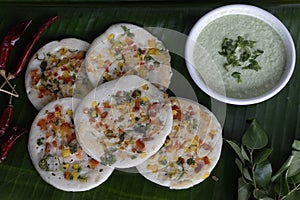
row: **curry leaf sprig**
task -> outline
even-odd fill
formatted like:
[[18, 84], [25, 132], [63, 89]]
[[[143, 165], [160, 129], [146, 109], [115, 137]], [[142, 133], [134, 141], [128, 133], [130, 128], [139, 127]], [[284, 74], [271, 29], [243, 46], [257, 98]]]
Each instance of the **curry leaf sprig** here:
[[[226, 61], [223, 66], [227, 72], [228, 70], [229, 72], [229, 67], [233, 67], [237, 68], [238, 67], [244, 70], [248, 69], [257, 71], [261, 69], [261, 67], [257, 61], [256, 60], [257, 57], [264, 53], [264, 51], [257, 49], [254, 48], [254, 44], [257, 42], [252, 40], [247, 40], [240, 36], [238, 36], [236, 40], [234, 40], [229, 38], [225, 38], [222, 43], [221, 47], [221, 51], [217, 52], [226, 58]], [[231, 75], [234, 79], [235, 77], [238, 83], [242, 81], [240, 76], [240, 72], [234, 71]]]
[[268, 140], [267, 135], [255, 119], [254, 118], [242, 138], [242, 143], [239, 147], [234, 141], [226, 140], [238, 156], [235, 160], [235, 162], [242, 176], [238, 180], [238, 200], [258, 199], [267, 200], [285, 200], [300, 199], [300, 141], [294, 140], [292, 147], [292, 152], [288, 159], [282, 165], [278, 172], [274, 173], [272, 167], [269, 157], [272, 152], [272, 148], [267, 148]]

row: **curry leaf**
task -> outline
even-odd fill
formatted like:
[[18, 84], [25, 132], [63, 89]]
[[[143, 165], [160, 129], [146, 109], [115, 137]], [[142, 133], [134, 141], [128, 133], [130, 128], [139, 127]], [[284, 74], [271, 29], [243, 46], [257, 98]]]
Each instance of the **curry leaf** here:
[[271, 180], [272, 172], [272, 168], [271, 164], [269, 160], [266, 160], [262, 162], [258, 164], [257, 164], [254, 170], [254, 177], [256, 184], [258, 188], [265, 188], [270, 184]]
[[229, 140], [225, 140], [232, 148], [238, 156], [239, 158], [242, 162], [243, 164], [244, 162], [243, 156], [242, 156], [240, 147], [235, 143]]
[[293, 145], [292, 143], [292, 148], [296, 150], [300, 151], [300, 141], [298, 140], [294, 140]]
[[256, 188], [253, 190], [253, 196], [257, 199], [261, 199], [259, 200], [263, 199], [267, 199], [271, 197], [268, 197], [268, 192], [264, 190]]
[[241, 154], [244, 159], [248, 161], [250, 161], [250, 159], [243, 145], [241, 147]]
[[263, 148], [265, 149], [260, 149], [254, 152], [253, 156], [254, 164], [258, 164], [266, 160], [272, 152], [272, 148]]
[[300, 173], [297, 174], [293, 176], [288, 178], [288, 183], [293, 184], [300, 184]]
[[293, 191], [287, 195], [283, 198], [281, 199], [288, 200], [295, 200], [300, 199], [300, 191], [295, 190]]
[[292, 151], [292, 155], [297, 158], [300, 158], [300, 151]]
[[287, 172], [283, 173], [282, 174], [282, 175], [277, 178], [274, 183], [274, 190], [278, 196], [283, 196], [287, 194], [288, 194], [289, 190], [289, 186], [287, 182], [286, 173]]
[[252, 185], [248, 183], [244, 182], [242, 178], [239, 178], [238, 181], [238, 200], [247, 200], [249, 199], [251, 195]]
[[243, 170], [243, 174], [242, 174], [244, 178], [250, 181], [254, 181], [253, 180], [251, 176], [247, 167], [244, 167]]
[[233, 72], [231, 76], [236, 79], [238, 83], [242, 82], [241, 77], [241, 73], [239, 72]]
[[277, 179], [288, 169], [291, 164], [294, 157], [295, 156], [290, 156], [283, 164], [276, 174], [273, 176], [271, 180], [272, 180], [273, 183], [276, 179]]
[[238, 168], [242, 175], [243, 171], [243, 165], [241, 161], [239, 161], [241, 160], [237, 158], [236, 157], [235, 162]]
[[296, 156], [295, 155], [291, 163], [291, 164], [288, 169], [287, 172], [287, 177], [291, 177], [297, 175], [299, 172], [300, 174], [300, 157]]
[[263, 148], [267, 145], [268, 141], [268, 138], [265, 132], [257, 122], [254, 118], [251, 123], [249, 127], [246, 131], [242, 138], [242, 144], [249, 148], [250, 149], [259, 149]]

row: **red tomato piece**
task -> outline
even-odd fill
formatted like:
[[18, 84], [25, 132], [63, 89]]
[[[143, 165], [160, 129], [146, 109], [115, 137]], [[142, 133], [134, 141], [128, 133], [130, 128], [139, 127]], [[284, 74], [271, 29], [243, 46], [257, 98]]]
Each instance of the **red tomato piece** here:
[[137, 142], [136, 143], [137, 149], [141, 151], [144, 150], [145, 146], [145, 142], [144, 144], [143, 140], [139, 139], [135, 141]]

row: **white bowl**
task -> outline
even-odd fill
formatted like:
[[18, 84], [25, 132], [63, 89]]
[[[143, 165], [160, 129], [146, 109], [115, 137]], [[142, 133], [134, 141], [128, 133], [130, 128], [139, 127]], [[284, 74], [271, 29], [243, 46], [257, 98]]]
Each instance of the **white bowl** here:
[[[260, 8], [253, 6], [247, 5], [237, 4], [235, 5], [230, 5], [221, 7], [213, 10], [201, 17], [194, 26], [190, 32], [187, 41], [186, 40], [185, 53], [186, 65], [191, 76], [195, 83], [207, 94], [213, 98], [226, 103], [237, 105], [248, 105], [258, 103], [266, 100], [272, 97], [285, 87], [292, 75], [294, 69], [296, 57], [295, 48], [293, 40], [287, 28], [283, 25], [281, 21], [274, 16], [268, 12]], [[193, 54], [195, 46], [195, 42], [197, 39], [201, 31], [211, 22], [217, 19], [226, 15], [232, 15], [235, 14], [239, 14], [251, 16], [257, 18], [270, 25], [278, 34], [281, 38], [285, 48], [286, 58], [284, 69], [280, 79], [274, 87], [268, 91], [260, 95], [247, 98], [237, 98], [226, 96], [226, 92], [217, 92], [210, 87], [204, 80], [199, 74], [195, 68], [193, 62]]]

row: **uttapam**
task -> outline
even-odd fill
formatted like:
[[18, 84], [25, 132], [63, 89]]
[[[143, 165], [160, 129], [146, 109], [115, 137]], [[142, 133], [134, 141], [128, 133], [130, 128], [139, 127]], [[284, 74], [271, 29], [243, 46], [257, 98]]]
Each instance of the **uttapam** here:
[[79, 100], [74, 98], [64, 98], [52, 102], [46, 105], [37, 115], [32, 125], [29, 136], [28, 149], [33, 165], [44, 181], [59, 189], [66, 191], [85, 191], [96, 187], [105, 181], [106, 181], [113, 171], [113, 168], [105, 166], [101, 164], [86, 154], [81, 147], [77, 140], [74, 128], [73, 117], [73, 111], [78, 104]]
[[184, 189], [189, 188], [201, 182], [207, 178], [215, 166], [220, 156], [222, 144], [222, 130], [219, 123], [213, 114], [206, 108], [193, 101], [181, 98], [176, 98], [172, 97], [170, 100], [172, 105], [173, 119], [173, 124], [171, 133], [168, 136], [162, 148], [155, 154], [143, 163], [137, 166], [138, 171], [146, 178], [151, 181], [160, 185], [174, 189]]
[[133, 167], [143, 162], [157, 151], [162, 146], [167, 135], [171, 131], [172, 123], [172, 114], [171, 107], [164, 93], [149, 82], [135, 75], [128, 75], [115, 80], [104, 83], [93, 90], [85, 97], [79, 105], [76, 111], [74, 120], [75, 124], [78, 141], [87, 153], [96, 160], [106, 165], [118, 168], [128, 168]]
[[45, 45], [36, 52], [29, 62], [26, 72], [25, 81], [26, 91], [29, 99], [35, 107], [39, 110], [48, 103], [59, 98], [76, 96], [74, 97], [80, 98], [88, 93], [92, 88], [90, 83], [89, 83], [84, 65], [85, 55], [89, 47], [89, 43], [75, 38], [67, 38], [60, 41], [53, 41]]
[[110, 81], [125, 75], [137, 75], [147, 80], [163, 89], [167, 89], [170, 83], [172, 75], [171, 65], [170, 62], [171, 58], [168, 50], [160, 40], [143, 28], [132, 24], [124, 23], [116, 24], [111, 26], [101, 35], [93, 41], [87, 53], [86, 60], [86, 68], [89, 79], [93, 86], [95, 87], [103, 82]]

